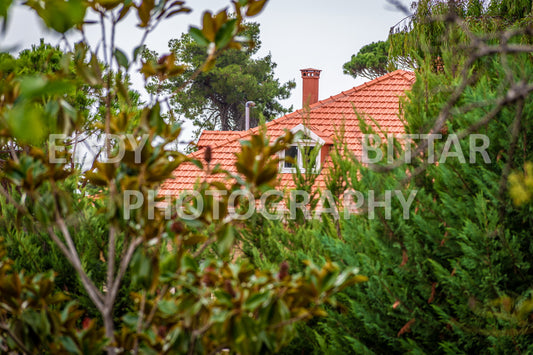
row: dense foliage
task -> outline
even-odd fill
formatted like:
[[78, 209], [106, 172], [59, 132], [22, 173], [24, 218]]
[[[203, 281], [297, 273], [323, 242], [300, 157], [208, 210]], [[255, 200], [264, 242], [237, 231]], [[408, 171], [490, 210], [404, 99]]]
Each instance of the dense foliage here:
[[[183, 74], [184, 69], [166, 56], [160, 61], [140, 61], [139, 55], [149, 34], [161, 20], [191, 11], [182, 1], [77, 1], [51, 0], [47, 1], [27, 1], [24, 5], [34, 9], [48, 27], [60, 33], [74, 31], [83, 34], [89, 15], [96, 16], [103, 28], [112, 28], [110, 36], [103, 31], [102, 47], [92, 48], [83, 40], [64, 53], [45, 45], [23, 53], [17, 59], [3, 53], [0, 59], [0, 146], [8, 148], [0, 174], [0, 232], [8, 236], [0, 241], [0, 352], [96, 354], [100, 353], [187, 354], [216, 353], [226, 348], [235, 353], [256, 353], [275, 352], [293, 337], [294, 323], [324, 313], [322, 306], [335, 303], [332, 296], [348, 286], [367, 280], [354, 269], [342, 269], [330, 262], [317, 267], [311, 263], [299, 273], [289, 273], [286, 266], [261, 270], [233, 257], [234, 237], [240, 222], [229, 212], [227, 197], [221, 201], [221, 218], [214, 217], [211, 207], [200, 210], [193, 199], [174, 209], [156, 207], [158, 188], [181, 163], [197, 164], [209, 178], [199, 184], [197, 191], [206, 204], [214, 204], [210, 189], [225, 189], [228, 197], [233, 191], [248, 191], [255, 195], [274, 184], [279, 152], [292, 142], [291, 132], [273, 142], [261, 135], [253, 136], [238, 154], [238, 175], [194, 160], [168, 148], [179, 136], [181, 126], [164, 114], [166, 98], [156, 95], [147, 103], [137, 102], [129, 87], [128, 74], [137, 65], [146, 78], [157, 77], [162, 80]], [[237, 34], [244, 31], [244, 20], [257, 15], [265, 5], [265, 0], [240, 0], [232, 3], [231, 17], [228, 7], [216, 14], [205, 11], [202, 28], [191, 28], [190, 33], [207, 56], [201, 68], [206, 71], [214, 66], [218, 57], [228, 49], [239, 49], [242, 45]], [[99, 132], [105, 138], [100, 149], [93, 157], [90, 169], [82, 173], [72, 161], [75, 148], [68, 142], [90, 132]], [[146, 32], [129, 60], [113, 34], [129, 12], [137, 16], [137, 26]], [[76, 92], [88, 88], [96, 107], [76, 107]], [[29, 65], [23, 63], [26, 55], [39, 59]], [[9, 15], [9, 6], [0, 8], [3, 18]], [[97, 115], [100, 120], [92, 120], [88, 111]]]
[[[348, 289], [338, 296], [338, 307], [328, 308], [328, 317], [313, 320], [299, 330], [299, 336], [283, 353], [315, 353], [398, 354], [410, 352], [424, 354], [458, 354], [465, 353], [520, 354], [532, 352], [533, 274], [531, 239], [533, 216], [531, 173], [533, 109], [531, 94], [533, 90], [533, 47], [529, 46], [532, 31], [528, 23], [531, 4], [527, 2], [493, 2], [490, 12], [505, 5], [524, 5], [529, 11], [516, 14], [524, 21], [509, 17], [487, 33], [462, 18], [459, 13], [432, 18], [430, 28], [418, 23], [421, 32], [438, 28], [447, 29], [430, 40], [422, 36], [417, 38], [419, 45], [403, 48], [411, 58], [417, 58], [417, 80], [401, 107], [407, 132], [411, 134], [440, 134], [442, 138], [436, 140], [434, 162], [424, 139], [414, 139], [410, 164], [405, 163], [405, 141], [396, 143], [394, 164], [365, 165], [344, 150], [342, 130], [338, 134], [328, 189], [340, 192], [351, 189], [362, 192], [367, 202], [370, 190], [383, 202], [388, 191], [400, 191], [405, 196], [416, 190], [416, 197], [405, 220], [402, 206], [393, 198], [389, 218], [384, 207], [378, 208], [374, 219], [369, 217], [368, 203], [364, 205], [359, 213], [338, 221], [327, 218], [295, 226], [290, 230], [278, 223], [262, 221], [251, 223], [249, 232], [243, 233], [247, 254], [258, 266], [286, 258], [298, 265], [308, 257], [315, 260], [332, 259], [346, 265], [358, 267], [370, 279], [360, 287]], [[487, 153], [490, 161], [470, 149], [472, 133], [488, 137]], [[443, 153], [446, 141], [455, 135], [459, 138], [450, 151]], [[382, 147], [385, 156], [389, 146], [385, 142]], [[368, 126], [362, 122], [362, 128], [370, 133]]]
[[[457, 53], [462, 52], [465, 48], [456, 45], [460, 39], [464, 39], [464, 32], [454, 26], [447, 26], [446, 17], [450, 14], [460, 17], [464, 22], [464, 26], [470, 30], [480, 35], [495, 36], [501, 31], [512, 28], [518, 28], [531, 25], [531, 13], [533, 3], [529, 0], [456, 0], [452, 1], [434, 0], [424, 0], [414, 2], [407, 18], [392, 29], [388, 39], [391, 44], [389, 54], [389, 61], [399, 67], [419, 68], [430, 55], [435, 60], [434, 67], [438, 65], [443, 55], [453, 49]], [[525, 41], [531, 41], [524, 38]]]

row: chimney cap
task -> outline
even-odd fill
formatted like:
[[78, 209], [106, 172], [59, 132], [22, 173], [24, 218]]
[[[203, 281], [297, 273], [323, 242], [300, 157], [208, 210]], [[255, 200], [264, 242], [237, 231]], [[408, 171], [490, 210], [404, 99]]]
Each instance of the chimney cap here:
[[310, 78], [308, 77], [314, 78], [318, 78], [320, 77], [320, 73], [322, 70], [312, 68], [309, 68], [305, 69], [300, 69], [302, 77], [303, 78]]

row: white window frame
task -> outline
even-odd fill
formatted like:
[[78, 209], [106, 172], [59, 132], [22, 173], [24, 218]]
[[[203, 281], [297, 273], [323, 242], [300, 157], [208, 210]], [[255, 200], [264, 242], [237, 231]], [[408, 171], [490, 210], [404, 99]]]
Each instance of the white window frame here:
[[[321, 149], [325, 142], [322, 138], [317, 135], [308, 128], [302, 124], [300, 124], [289, 130], [294, 134], [301, 132], [310, 139], [301, 139], [292, 144], [291, 146], [298, 146], [297, 157], [295, 163], [298, 167], [301, 172], [305, 172], [304, 163], [303, 165], [302, 149], [300, 148], [307, 147], [314, 147], [319, 146], [319, 149], [314, 166], [314, 173], [318, 173], [320, 171], [321, 153], [322, 155]], [[298, 168], [294, 167], [285, 167], [285, 149], [279, 153], [280, 163], [280, 169], [281, 173], [296, 173]]]

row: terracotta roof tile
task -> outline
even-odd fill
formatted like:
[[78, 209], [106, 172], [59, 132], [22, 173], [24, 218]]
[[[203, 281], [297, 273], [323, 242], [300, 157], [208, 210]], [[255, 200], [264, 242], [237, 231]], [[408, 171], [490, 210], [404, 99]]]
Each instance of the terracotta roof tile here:
[[[302, 123], [331, 145], [335, 130], [345, 124], [345, 138], [349, 147], [357, 156], [361, 155], [361, 133], [358, 120], [353, 107], [361, 116], [371, 116], [386, 133], [399, 134], [404, 133], [404, 126], [399, 117], [399, 97], [404, 95], [405, 91], [410, 89], [415, 79], [414, 73], [402, 70], [398, 70], [315, 103], [306, 110], [301, 109], [274, 120], [266, 124], [268, 135], [273, 139], [283, 134], [283, 129], [290, 129]], [[259, 128], [255, 127], [247, 131], [203, 131], [197, 144], [200, 150], [192, 154], [192, 157], [203, 160], [204, 149], [207, 145], [212, 147], [212, 166], [220, 164], [222, 168], [235, 172], [235, 153], [240, 149], [240, 141], [258, 132]], [[159, 195], [176, 195], [185, 190], [192, 190], [197, 180], [204, 178], [204, 174], [194, 165], [190, 163], [183, 163], [173, 173], [175, 179], [167, 180], [160, 189]], [[280, 174], [280, 187], [285, 187], [289, 189], [294, 186], [291, 174]], [[325, 187], [325, 174], [321, 174], [317, 179], [317, 187]], [[373, 128], [377, 128], [374, 122], [366, 120]], [[327, 159], [325, 165], [330, 165], [331, 161]]]

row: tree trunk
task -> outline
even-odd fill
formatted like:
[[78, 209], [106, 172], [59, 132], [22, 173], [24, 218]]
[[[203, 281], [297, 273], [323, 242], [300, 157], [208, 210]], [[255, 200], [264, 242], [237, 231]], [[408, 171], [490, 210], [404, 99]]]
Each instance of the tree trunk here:
[[220, 109], [221, 129], [223, 131], [228, 131], [230, 130], [229, 123], [229, 118], [228, 111], [227, 107], [223, 106], [221, 106]]
[[108, 338], [111, 344], [107, 349], [107, 354], [110, 355], [114, 355], [116, 354], [114, 334], [114, 328], [112, 312], [112, 308], [108, 310], [106, 306], [106, 309], [102, 315], [107, 338]]

